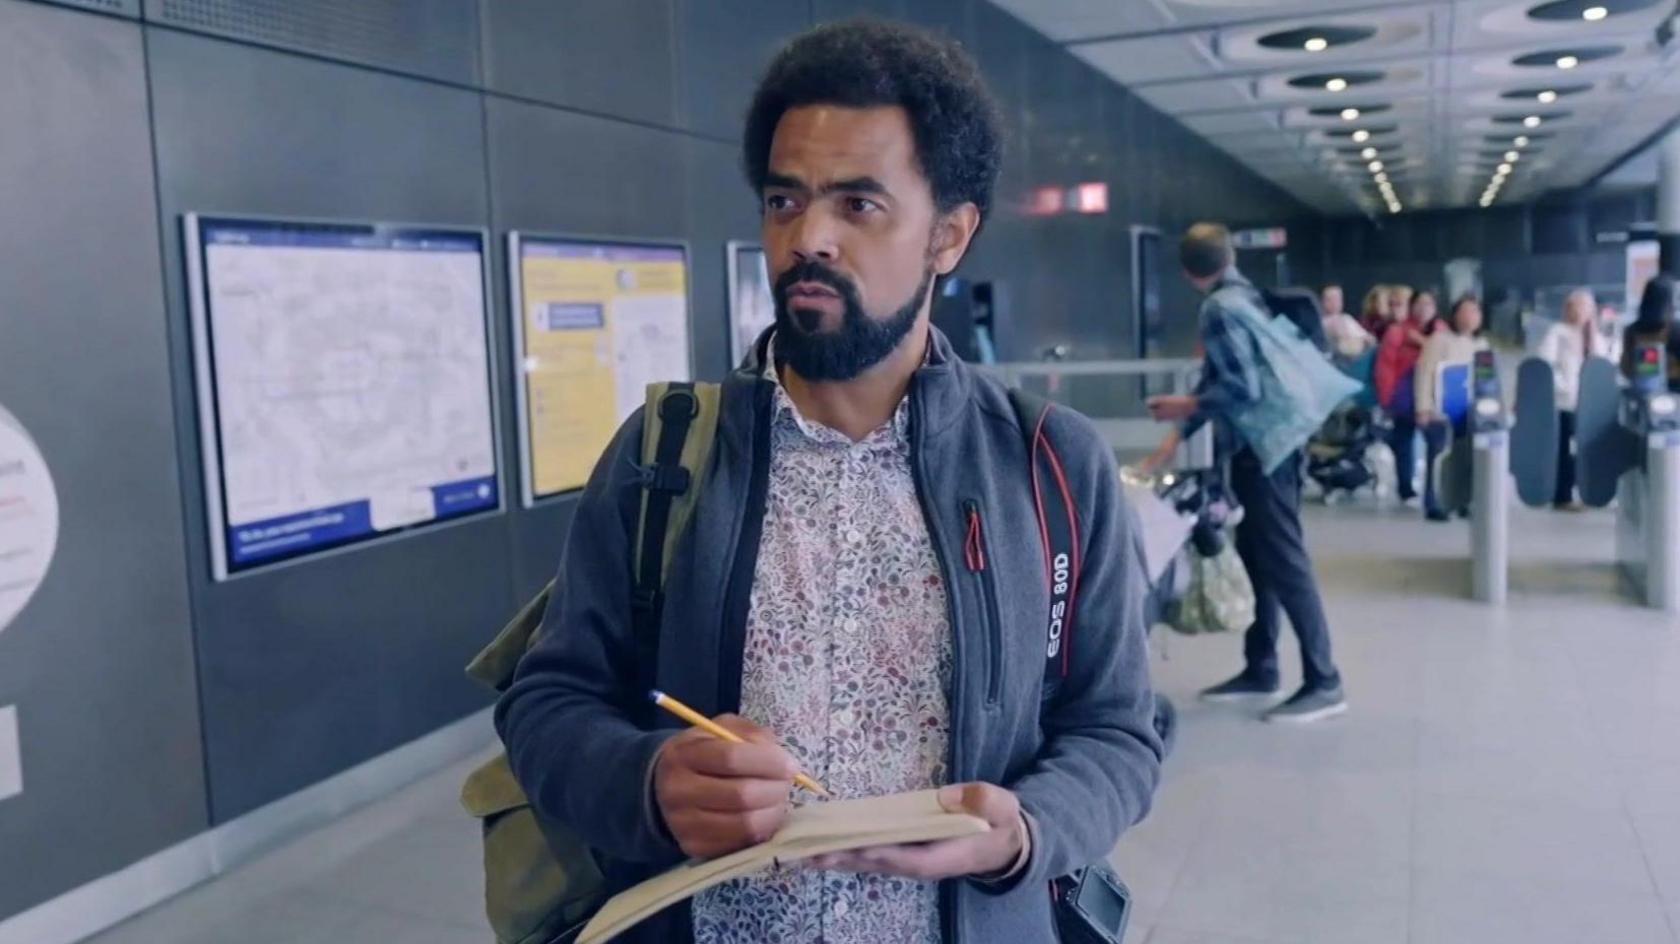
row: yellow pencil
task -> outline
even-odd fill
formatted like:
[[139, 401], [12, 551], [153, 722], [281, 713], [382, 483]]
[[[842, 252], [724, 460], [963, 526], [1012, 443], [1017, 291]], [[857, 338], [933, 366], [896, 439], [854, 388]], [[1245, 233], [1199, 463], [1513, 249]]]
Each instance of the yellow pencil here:
[[[716, 737], [735, 743], [745, 743], [743, 739], [712, 721], [673, 697], [657, 690], [653, 690], [649, 694], [654, 704], [670, 712], [687, 723], [699, 728]], [[798, 773], [794, 778], [794, 782], [805, 789], [822, 797], [831, 796], [817, 781], [803, 773]]]

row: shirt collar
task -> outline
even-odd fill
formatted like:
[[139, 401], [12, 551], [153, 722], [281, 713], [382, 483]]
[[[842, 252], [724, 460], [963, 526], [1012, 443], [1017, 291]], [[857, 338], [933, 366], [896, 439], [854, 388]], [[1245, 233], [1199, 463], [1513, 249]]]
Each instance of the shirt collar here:
[[[766, 342], [763, 377], [775, 385], [773, 412], [774, 420], [780, 423], [792, 422], [806, 438], [819, 443], [851, 445], [896, 445], [907, 443], [909, 422], [908, 396], [901, 399], [888, 423], [875, 431], [860, 442], [854, 444], [850, 437], [821, 423], [807, 418], [799, 410], [782, 381], [775, 356], [775, 333]], [[924, 364], [933, 363], [933, 345], [929, 344]]]

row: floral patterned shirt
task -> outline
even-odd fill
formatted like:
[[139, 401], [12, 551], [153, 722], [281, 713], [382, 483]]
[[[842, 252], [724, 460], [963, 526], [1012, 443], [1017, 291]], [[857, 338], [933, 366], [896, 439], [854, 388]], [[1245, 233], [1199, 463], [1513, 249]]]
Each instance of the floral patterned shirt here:
[[[769, 491], [746, 631], [740, 714], [775, 730], [796, 761], [838, 798], [856, 798], [941, 786], [948, 780], [949, 694], [953, 655], [947, 596], [912, 476], [907, 401], [902, 402], [891, 421], [860, 442], [804, 418], [778, 381], [771, 439]], [[693, 912], [696, 944], [740, 944], [779, 941], [819, 944], [936, 944], [942, 939], [936, 884], [895, 877], [783, 869], [721, 885], [695, 898]]]

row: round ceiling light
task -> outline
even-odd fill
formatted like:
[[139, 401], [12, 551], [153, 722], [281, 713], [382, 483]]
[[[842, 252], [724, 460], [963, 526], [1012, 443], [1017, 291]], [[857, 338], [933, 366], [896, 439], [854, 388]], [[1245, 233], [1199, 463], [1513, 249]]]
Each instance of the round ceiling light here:
[[1586, 47], [1557, 48], [1521, 55], [1511, 60], [1512, 64], [1521, 67], [1554, 67], [1562, 69], [1572, 69], [1583, 64], [1613, 57], [1623, 52], [1623, 47], [1616, 45]]
[[1365, 147], [1360, 153], [1361, 157], [1368, 160], [1376, 158], [1378, 154], [1377, 148], [1373, 147]]
[[1520, 151], [1512, 150], [1504, 153], [1503, 157], [1504, 161], [1513, 163], [1519, 160], [1520, 156]]
[[1521, 148], [1528, 146], [1530, 143], [1530, 138], [1525, 135], [1518, 135], [1513, 141], [1513, 143], [1516, 147]]
[[1373, 71], [1358, 71], [1356, 72], [1318, 73], [1297, 76], [1288, 80], [1288, 86], [1299, 89], [1320, 89], [1333, 92], [1340, 92], [1354, 86], [1366, 85], [1380, 81], [1385, 77], [1385, 73]]
[[1363, 143], [1369, 140], [1370, 136], [1370, 132], [1362, 129], [1352, 133], [1352, 140], [1358, 143]]
[[1498, 166], [1497, 170], [1500, 175], [1509, 175], [1513, 169], [1511, 163], [1503, 163]]
[[1573, 84], [1569, 85], [1553, 85], [1542, 87], [1529, 87], [1510, 90], [1501, 93], [1500, 98], [1511, 101], [1537, 101], [1543, 104], [1551, 104], [1562, 98], [1589, 92], [1594, 87], [1589, 84]]
[[1530, 19], [1562, 23], [1573, 21], [1599, 22], [1609, 17], [1623, 15], [1659, 5], [1664, 0], [1553, 0], [1531, 8], [1527, 14]]
[[1338, 25], [1311, 25], [1265, 34], [1256, 41], [1262, 47], [1283, 51], [1303, 50], [1314, 53], [1367, 40], [1376, 35], [1376, 27]]
[[1526, 127], [1531, 128], [1538, 127], [1542, 122], [1541, 116], [1531, 115], [1523, 118], [1521, 123]]
[[1381, 171], [1385, 168], [1383, 162], [1379, 160], [1372, 160], [1367, 166], [1370, 171], [1375, 172]]

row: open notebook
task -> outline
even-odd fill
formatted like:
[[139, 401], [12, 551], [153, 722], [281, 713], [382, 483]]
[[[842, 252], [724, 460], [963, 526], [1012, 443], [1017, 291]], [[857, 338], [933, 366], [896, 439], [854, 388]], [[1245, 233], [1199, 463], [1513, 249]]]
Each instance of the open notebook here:
[[856, 800], [817, 803], [794, 809], [781, 830], [769, 841], [714, 860], [687, 863], [633, 887], [609, 900], [582, 932], [577, 944], [593, 944], [608, 941], [655, 913], [721, 883], [779, 865], [783, 866], [820, 855], [882, 845], [926, 842], [987, 832], [987, 822], [966, 814], [944, 812], [934, 789]]

